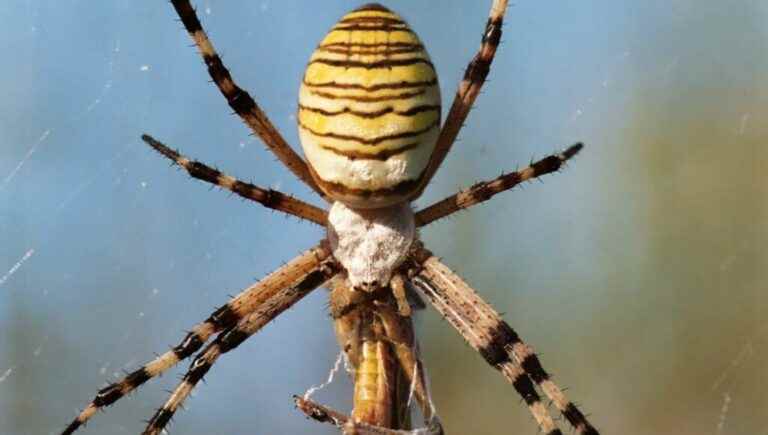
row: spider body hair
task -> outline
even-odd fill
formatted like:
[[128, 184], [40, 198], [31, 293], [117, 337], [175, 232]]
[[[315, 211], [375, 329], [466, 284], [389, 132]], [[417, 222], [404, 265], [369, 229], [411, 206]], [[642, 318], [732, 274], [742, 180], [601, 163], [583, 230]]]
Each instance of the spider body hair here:
[[330, 209], [328, 217], [328, 239], [334, 256], [342, 265], [346, 271], [352, 291], [359, 290], [373, 291], [383, 286], [388, 285], [395, 269], [403, 263], [416, 236], [414, 213], [408, 203], [401, 203], [388, 207], [372, 209], [358, 209], [350, 207], [341, 202], [335, 202]]

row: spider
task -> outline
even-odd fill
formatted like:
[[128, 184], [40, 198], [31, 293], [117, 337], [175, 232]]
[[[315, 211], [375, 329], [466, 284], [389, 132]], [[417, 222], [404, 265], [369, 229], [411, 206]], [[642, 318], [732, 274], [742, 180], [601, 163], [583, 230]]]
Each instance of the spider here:
[[317, 404], [307, 396], [294, 398], [298, 407], [310, 417], [337, 425], [346, 433], [382, 434], [411, 433], [405, 397], [413, 394], [431, 433], [443, 433], [431, 404], [411, 322], [412, 309], [424, 308], [425, 298], [490, 365], [498, 370], [522, 397], [543, 434], [562, 434], [538, 392], [542, 392], [580, 435], [599, 433], [552, 380], [529, 345], [463, 280], [420, 242], [416, 229], [486, 200], [523, 182], [557, 171], [583, 148], [579, 143], [520, 170], [477, 184], [414, 213], [410, 203], [420, 196], [449, 152], [487, 76], [500, 41], [507, 0], [493, 0], [479, 50], [469, 64], [443, 124], [437, 75], [424, 47], [409, 25], [398, 15], [378, 4], [366, 4], [345, 15], [331, 30], [312, 55], [301, 84], [297, 119], [305, 160], [290, 147], [249, 94], [237, 86], [204, 31], [189, 0], [172, 0], [172, 4], [197, 47], [213, 80], [233, 110], [292, 173], [330, 204], [328, 211], [274, 190], [247, 183], [186, 157], [146, 134], [141, 137], [147, 144], [195, 177], [271, 208], [327, 228], [327, 238], [234, 297], [192, 329], [178, 345], [101, 391], [62, 433], [71, 434], [99, 411], [183, 360], [197, 353], [179, 385], [147, 424], [144, 434], [160, 434], [183, 402], [221, 355], [232, 350], [313, 290], [327, 284], [331, 287], [330, 305], [339, 343], [350, 365], [354, 381], [353, 408], [349, 416]]

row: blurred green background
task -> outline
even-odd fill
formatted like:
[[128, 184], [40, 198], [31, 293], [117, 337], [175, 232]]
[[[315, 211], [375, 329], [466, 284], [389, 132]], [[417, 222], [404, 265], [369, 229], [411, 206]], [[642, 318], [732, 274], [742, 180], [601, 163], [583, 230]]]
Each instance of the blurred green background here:
[[[759, 0], [569, 1], [519, 1], [509, 8], [502, 45], [490, 79], [457, 145], [419, 206], [580, 140], [587, 147], [568, 169], [423, 230], [423, 239], [485, 296], [541, 355], [543, 363], [604, 434], [768, 434], [768, 203], [768, 3]], [[0, 42], [6, 60], [0, 80], [0, 435], [58, 433], [102, 385], [180, 340], [183, 332], [235, 293], [315, 242], [323, 231], [230, 197], [180, 174], [138, 140], [144, 131], [236, 176], [312, 199], [310, 192], [278, 164], [228, 110], [166, 1], [17, 1], [0, 3]], [[233, 353], [222, 358], [170, 429], [177, 434], [270, 434], [335, 433], [294, 411], [290, 397], [324, 381], [338, 353], [327, 312], [325, 291], [316, 292]], [[257, 1], [231, 2], [198, 1], [200, 16], [236, 79], [255, 96], [290, 142], [298, 144], [294, 118], [298, 85], [309, 53], [335, 21], [358, 2]], [[437, 408], [449, 434], [536, 433], [537, 428], [517, 395], [429, 308], [417, 322]], [[444, 98], [449, 101], [466, 64], [476, 50], [490, 2], [398, 0], [386, 3], [408, 20], [427, 45], [440, 74]], [[83, 434], [137, 433], [178, 379], [171, 373], [94, 418]], [[350, 382], [343, 376], [314, 397], [340, 409], [349, 409]]]

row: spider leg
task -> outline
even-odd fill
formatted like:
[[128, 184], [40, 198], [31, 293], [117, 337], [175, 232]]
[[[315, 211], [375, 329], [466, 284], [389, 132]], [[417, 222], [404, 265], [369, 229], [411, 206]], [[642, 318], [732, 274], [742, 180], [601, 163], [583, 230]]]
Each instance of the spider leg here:
[[580, 143], [576, 143], [560, 153], [552, 155], [540, 160], [521, 170], [506, 174], [489, 181], [480, 182], [468, 188], [431, 205], [417, 212], [415, 216], [416, 226], [421, 227], [448, 216], [460, 210], [465, 209], [488, 200], [497, 194], [510, 189], [521, 183], [559, 170], [566, 162], [579, 153], [584, 146]]
[[266, 207], [280, 211], [323, 226], [327, 225], [327, 211], [272, 189], [264, 189], [255, 185], [238, 180], [198, 161], [191, 160], [148, 135], [144, 134], [141, 139], [158, 152], [183, 168], [193, 177], [231, 191], [242, 197], [259, 203]]
[[199, 350], [213, 334], [234, 326], [247, 315], [266, 306], [285, 288], [292, 288], [320, 267], [331, 255], [326, 241], [305, 252], [242, 292], [216, 311], [206, 320], [196, 325], [178, 345], [120, 380], [100, 390], [90, 404], [68, 425], [61, 435], [71, 434], [84, 424], [100, 409], [112, 404], [149, 380], [159, 375]]
[[172, 0], [173, 7], [196, 45], [212, 79], [226, 99], [229, 105], [241, 118], [250, 129], [263, 140], [266, 145], [281, 161], [296, 176], [319, 194], [323, 196], [310, 174], [306, 163], [291, 147], [285, 140], [250, 95], [236, 84], [212, 44], [204, 30], [192, 6], [188, 0]]
[[465, 339], [471, 346], [477, 350], [490, 365], [500, 370], [511, 383], [526, 402], [543, 432], [549, 434], [561, 434], [543, 405], [531, 382], [535, 382], [574, 428], [577, 434], [597, 435], [598, 432], [552, 380], [529, 345], [525, 344], [518, 335], [500, 316], [492, 307], [488, 304], [460, 277], [446, 266], [428, 250], [421, 247], [415, 256], [416, 263], [422, 266], [412, 279], [414, 284], [420, 288], [433, 305]]
[[401, 430], [389, 429], [358, 422], [354, 422], [349, 416], [327, 407], [320, 405], [309, 399], [299, 396], [294, 396], [294, 401], [298, 409], [302, 411], [306, 416], [317, 421], [325, 423], [329, 423], [349, 433], [353, 433], [357, 435], [443, 435], [443, 430], [438, 421], [434, 420], [427, 428], [412, 430]]
[[195, 357], [182, 380], [164, 404], [149, 421], [143, 433], [145, 435], [153, 435], [160, 434], [167, 425], [178, 408], [191, 393], [194, 388], [221, 355], [234, 349], [273, 319], [289, 308], [313, 290], [321, 286], [335, 275], [339, 270], [335, 262], [330, 261], [322, 264], [289, 286], [281, 288], [257, 308], [238, 323], [222, 332]]
[[468, 65], [463, 78], [459, 86], [448, 114], [438, 137], [435, 148], [426, 169], [416, 196], [420, 195], [428, 184], [449, 152], [471, 109], [489, 73], [490, 67], [501, 39], [503, 19], [507, 8], [508, 0], [494, 0], [492, 4], [482, 39], [480, 49]]

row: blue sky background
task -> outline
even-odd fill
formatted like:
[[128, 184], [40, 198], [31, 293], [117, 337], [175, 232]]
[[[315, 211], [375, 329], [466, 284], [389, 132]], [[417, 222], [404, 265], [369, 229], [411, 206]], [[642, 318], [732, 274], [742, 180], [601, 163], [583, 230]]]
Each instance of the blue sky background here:
[[[580, 140], [587, 148], [564, 172], [498, 197], [488, 204], [425, 228], [421, 237], [485, 296], [542, 356], [543, 363], [606, 434], [768, 434], [768, 298], [766, 294], [768, 191], [768, 6], [764, 1], [642, 1], [518, 1], [509, 9], [503, 43], [486, 86], [458, 144], [418, 206], [428, 204], [478, 180], [490, 178]], [[12, 1], [0, 3], [0, 42], [7, 63], [0, 71], [0, 433], [13, 435], [57, 433], [103, 384], [177, 342], [188, 329], [229, 297], [323, 237], [322, 230], [217, 192], [175, 170], [138, 140], [144, 131], [234, 175], [317, 202], [230, 113], [167, 2]], [[338, 352], [327, 312], [325, 291], [317, 291], [230, 355], [223, 357], [171, 427], [178, 434], [335, 433], [301, 417], [289, 397], [325, 380]], [[299, 80], [313, 47], [340, 16], [360, 3], [344, 1], [279, 1], [230, 2], [198, 1], [201, 19], [237, 81], [255, 97], [290, 143], [298, 144], [294, 117]], [[430, 308], [416, 321], [439, 412], [450, 434], [536, 433], [535, 425], [515, 393]], [[438, 70], [447, 106], [465, 66], [477, 48], [490, 2], [401, 0], [386, 3], [405, 17], [425, 42]], [[96, 417], [83, 434], [136, 434], [178, 379], [171, 373]], [[315, 397], [340, 409], [348, 409], [351, 390], [345, 375]]]

